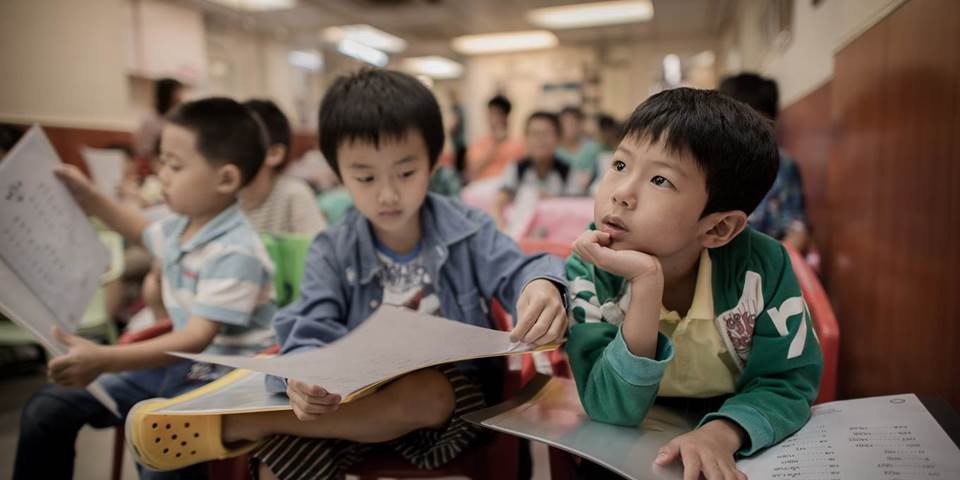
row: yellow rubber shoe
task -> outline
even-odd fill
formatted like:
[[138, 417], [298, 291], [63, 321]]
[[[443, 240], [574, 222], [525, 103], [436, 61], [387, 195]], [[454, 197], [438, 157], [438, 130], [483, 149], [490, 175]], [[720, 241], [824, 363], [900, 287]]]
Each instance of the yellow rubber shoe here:
[[179, 469], [198, 463], [235, 457], [252, 451], [261, 442], [245, 442], [239, 446], [225, 447], [221, 439], [222, 415], [218, 414], [202, 415], [178, 415], [158, 414], [154, 412], [180, 400], [181, 399], [152, 399], [139, 402], [129, 411], [125, 425], [125, 433], [126, 441], [137, 462], [153, 470], [162, 471]]

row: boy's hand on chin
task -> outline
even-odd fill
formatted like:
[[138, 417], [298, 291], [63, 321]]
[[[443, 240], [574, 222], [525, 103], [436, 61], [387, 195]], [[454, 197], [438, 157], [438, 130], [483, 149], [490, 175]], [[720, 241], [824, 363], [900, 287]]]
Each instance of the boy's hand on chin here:
[[567, 329], [567, 313], [561, 297], [560, 291], [552, 281], [545, 279], [535, 279], [527, 284], [521, 293], [517, 303], [517, 318], [516, 326], [510, 334], [511, 341], [524, 343], [538, 346], [548, 344], [562, 339]]
[[324, 414], [338, 410], [341, 402], [340, 395], [330, 393], [320, 386], [306, 383], [292, 379], [288, 379], [287, 384], [287, 394], [291, 405], [296, 416], [302, 421], [317, 420]]
[[574, 242], [573, 251], [583, 260], [590, 263], [607, 272], [623, 277], [632, 283], [647, 280], [658, 280], [662, 283], [663, 276], [660, 262], [656, 257], [639, 251], [629, 250], [615, 250], [610, 247], [611, 239], [609, 234], [601, 231], [589, 230], [581, 234], [579, 238]]
[[699, 480], [701, 472], [707, 480], [747, 480], [746, 476], [735, 467], [734, 454], [740, 449], [746, 435], [739, 426], [727, 420], [719, 419], [707, 423], [695, 430], [677, 437], [661, 448], [655, 461], [656, 465], [664, 466], [678, 459], [682, 460], [684, 480]]

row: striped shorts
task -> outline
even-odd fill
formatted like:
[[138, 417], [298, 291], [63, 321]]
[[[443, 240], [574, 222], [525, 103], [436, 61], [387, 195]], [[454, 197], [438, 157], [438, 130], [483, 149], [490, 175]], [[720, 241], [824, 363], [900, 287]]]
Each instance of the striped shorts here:
[[266, 464], [280, 480], [333, 479], [342, 479], [350, 467], [362, 461], [366, 454], [385, 446], [394, 450], [417, 467], [423, 469], [435, 469], [454, 459], [480, 435], [480, 428], [462, 419], [463, 415], [485, 407], [486, 403], [480, 383], [473, 378], [464, 374], [451, 364], [435, 367], [451, 382], [455, 395], [455, 403], [450, 422], [443, 429], [418, 429], [394, 440], [384, 443], [368, 444], [338, 439], [319, 439], [282, 435], [272, 436], [252, 453], [250, 463], [254, 479], [260, 463]]

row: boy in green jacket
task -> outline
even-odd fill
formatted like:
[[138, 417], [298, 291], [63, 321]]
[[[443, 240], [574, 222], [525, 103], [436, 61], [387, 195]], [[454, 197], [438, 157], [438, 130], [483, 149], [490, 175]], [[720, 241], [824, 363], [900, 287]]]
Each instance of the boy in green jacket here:
[[595, 199], [595, 223], [575, 242], [573, 255], [567, 260], [572, 326], [566, 349], [584, 408], [593, 420], [623, 425], [639, 426], [656, 397], [679, 397], [701, 405], [719, 405], [704, 416], [695, 430], [674, 439], [662, 448], [655, 463], [665, 465], [681, 457], [685, 479], [746, 478], [735, 467], [735, 456], [747, 456], [781, 441], [806, 423], [819, 385], [823, 358], [786, 251], [778, 242], [747, 227], [747, 217], [769, 189], [777, 174], [778, 152], [771, 124], [747, 106], [711, 91], [682, 88], [659, 93], [637, 107], [625, 127], [625, 135], [600, 183]]

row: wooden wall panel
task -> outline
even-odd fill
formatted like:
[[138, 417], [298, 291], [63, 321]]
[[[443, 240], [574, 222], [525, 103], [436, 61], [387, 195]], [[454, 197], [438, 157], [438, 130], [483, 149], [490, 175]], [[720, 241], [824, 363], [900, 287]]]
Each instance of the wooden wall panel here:
[[826, 276], [841, 327], [840, 395], [851, 397], [903, 392], [944, 396], [960, 409], [960, 203], [960, 58], [954, 49], [960, 44], [960, 3], [952, 0], [914, 0], [907, 3], [836, 55], [831, 104], [836, 142], [827, 171], [830, 255], [826, 259]]

